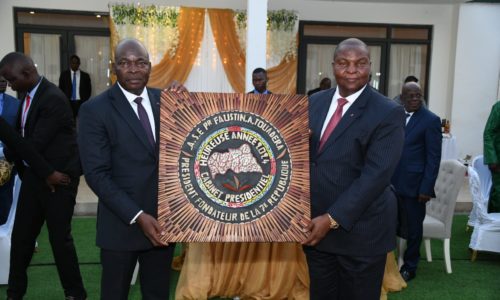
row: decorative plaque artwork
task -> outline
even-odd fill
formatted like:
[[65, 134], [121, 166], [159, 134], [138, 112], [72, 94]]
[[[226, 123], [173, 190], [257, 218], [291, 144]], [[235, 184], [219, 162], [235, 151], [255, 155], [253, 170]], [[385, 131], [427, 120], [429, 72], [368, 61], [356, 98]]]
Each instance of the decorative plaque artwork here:
[[304, 240], [305, 234], [302, 229], [310, 219], [309, 192], [308, 111], [306, 95], [264, 95], [208, 93], [176, 93], [162, 92], [160, 112], [159, 213], [159, 220], [167, 233], [163, 240], [170, 242], [248, 242], [252, 241], [297, 242]]

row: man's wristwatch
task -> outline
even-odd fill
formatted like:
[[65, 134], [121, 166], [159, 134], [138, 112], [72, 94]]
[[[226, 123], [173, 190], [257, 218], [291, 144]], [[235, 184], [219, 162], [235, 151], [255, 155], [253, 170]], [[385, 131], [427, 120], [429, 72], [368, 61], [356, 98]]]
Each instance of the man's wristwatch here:
[[327, 213], [327, 215], [330, 221], [330, 229], [337, 229], [339, 228], [339, 224], [335, 221], [329, 213]]

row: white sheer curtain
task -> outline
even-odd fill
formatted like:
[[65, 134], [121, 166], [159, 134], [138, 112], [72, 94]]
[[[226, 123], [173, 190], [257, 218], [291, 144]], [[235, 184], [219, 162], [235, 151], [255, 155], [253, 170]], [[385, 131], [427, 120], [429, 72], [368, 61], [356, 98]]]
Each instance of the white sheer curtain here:
[[91, 77], [92, 91], [92, 96], [97, 95], [109, 87], [109, 78], [110, 72], [109, 68], [110, 42], [109, 37], [101, 36], [91, 36], [75, 35], [75, 43], [76, 53], [80, 58], [81, 62], [80, 69], [88, 73]]
[[332, 64], [333, 60], [333, 55], [336, 45], [328, 44], [308, 44], [307, 47], [306, 77], [306, 92], [312, 89], [319, 87], [319, 84], [322, 78], [329, 77], [332, 81], [332, 87], [336, 86], [336, 83], [333, 74]]
[[382, 47], [380, 46], [368, 46], [370, 50], [371, 68], [371, 79], [369, 84], [376, 89], [379, 90], [381, 74], [381, 59]]
[[30, 56], [34, 62], [40, 75], [42, 75], [50, 81], [57, 85], [61, 69], [60, 62], [60, 34], [42, 34], [30, 33], [29, 37], [30, 41]]
[[191, 71], [185, 83], [184, 84], [190, 92], [227, 92], [232, 93], [234, 91], [229, 82], [226, 75], [214, 40], [209, 18], [207, 12], [205, 12], [205, 22], [204, 35], [198, 55]]
[[402, 84], [405, 78], [410, 75], [416, 76], [419, 80], [419, 83], [424, 91], [425, 89], [425, 82], [427, 47], [426, 45], [408, 44], [409, 45], [396, 44], [392, 44], [390, 51], [390, 69], [388, 78], [389, 82], [388, 91], [388, 96], [392, 98], [400, 94]]

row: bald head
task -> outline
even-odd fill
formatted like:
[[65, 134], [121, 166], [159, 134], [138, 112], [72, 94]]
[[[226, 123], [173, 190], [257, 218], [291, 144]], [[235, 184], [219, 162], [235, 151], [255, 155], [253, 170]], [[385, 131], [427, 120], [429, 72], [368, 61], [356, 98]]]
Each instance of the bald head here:
[[22, 53], [16, 52], [11, 52], [2, 58], [0, 62], [0, 75], [4, 77], [9, 83], [13, 90], [20, 92], [28, 92], [36, 85], [39, 80], [39, 76], [36, 68], [31, 58], [27, 56]]
[[356, 38], [351, 38], [344, 40], [340, 43], [339, 43], [334, 52], [334, 56], [333, 59], [335, 60], [339, 52], [344, 51], [350, 49], [359, 49], [364, 52], [365, 52], [368, 57], [370, 58], [370, 52], [368, 46], [362, 41]]
[[401, 100], [404, 107], [407, 112], [413, 112], [418, 110], [421, 108], [423, 100], [422, 97], [422, 92], [419, 84], [415, 82], [408, 82], [403, 85], [402, 89]]
[[131, 38], [125, 38], [127, 39], [120, 40], [116, 46], [114, 52], [115, 56], [115, 60], [116, 62], [117, 58], [124, 54], [123, 53], [123, 52], [129, 49], [134, 49], [138, 52], [142, 52], [143, 55], [149, 59], [149, 55], [147, 50], [146, 48], [139, 40]]

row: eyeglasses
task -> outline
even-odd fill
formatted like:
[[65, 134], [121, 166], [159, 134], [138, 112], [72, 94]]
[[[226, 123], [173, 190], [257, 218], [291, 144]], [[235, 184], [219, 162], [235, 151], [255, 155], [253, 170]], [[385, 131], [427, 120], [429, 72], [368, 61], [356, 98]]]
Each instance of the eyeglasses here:
[[149, 67], [150, 63], [149, 61], [141, 60], [134, 61], [128, 60], [121, 60], [117, 62], [117, 65], [121, 68], [130, 68], [133, 66], [137, 67], [135, 68], [145, 69]]

